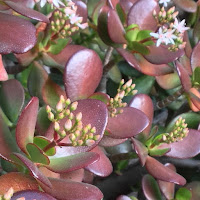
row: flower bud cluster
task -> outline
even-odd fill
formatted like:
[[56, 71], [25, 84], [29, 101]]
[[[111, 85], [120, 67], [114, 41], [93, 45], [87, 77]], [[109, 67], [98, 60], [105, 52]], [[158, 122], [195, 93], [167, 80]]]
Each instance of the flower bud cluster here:
[[[61, 95], [59, 100], [54, 111], [54, 113], [49, 105], [47, 105], [46, 110], [47, 111], [49, 120], [53, 122], [54, 124], [54, 130], [60, 137], [61, 138], [65, 138], [67, 135], [71, 142], [71, 146], [90, 146], [94, 144], [100, 137], [100, 135], [95, 135], [96, 131], [96, 128], [91, 126], [91, 124], [89, 124], [83, 127], [82, 118], [82, 113], [80, 112], [76, 114], [72, 113], [77, 109], [78, 103], [77, 101], [71, 103], [70, 99], [66, 99]], [[67, 117], [66, 121], [62, 127], [60, 124], [60, 120], [64, 118]]]
[[189, 131], [187, 127], [187, 124], [185, 122], [185, 118], [184, 120], [181, 116], [176, 122], [173, 130], [169, 133], [164, 134], [162, 140], [163, 138], [163, 141], [169, 144], [170, 143], [177, 142], [182, 140], [187, 136]]
[[132, 84], [132, 79], [131, 79], [125, 83], [123, 78], [120, 82], [119, 87], [117, 91], [117, 93], [115, 97], [114, 98], [110, 98], [109, 105], [108, 104], [108, 109], [110, 113], [110, 117], [115, 117], [119, 114], [123, 112], [123, 111], [124, 110], [119, 108], [123, 108], [127, 106], [127, 103], [122, 102], [122, 100], [125, 96], [134, 95], [137, 93], [137, 90], [134, 90], [135, 86], [135, 84]]
[[3, 195], [0, 195], [0, 200], [10, 200], [12, 197], [14, 193], [14, 191], [12, 187]]

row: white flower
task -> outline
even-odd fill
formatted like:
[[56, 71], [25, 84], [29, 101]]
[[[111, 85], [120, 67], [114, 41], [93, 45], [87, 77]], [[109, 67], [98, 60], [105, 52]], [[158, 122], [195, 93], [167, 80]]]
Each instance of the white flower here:
[[164, 7], [167, 7], [167, 3], [168, 3], [172, 0], [159, 0], [159, 4], [163, 4]]
[[158, 33], [150, 33], [151, 36], [157, 39], [156, 45], [157, 47], [160, 46], [161, 43], [165, 43], [166, 45], [170, 44], [174, 44], [174, 39], [175, 39], [178, 37], [176, 36], [172, 33], [176, 30], [172, 30], [170, 29], [166, 31], [168, 32], [164, 32], [162, 28], [159, 28]]
[[175, 22], [174, 22], [173, 26], [178, 32], [183, 33], [187, 30], [189, 29], [189, 27], [185, 27], [186, 23], [185, 25], [185, 19], [184, 19], [180, 22], [179, 23], [177, 18], [175, 18]]
[[63, 7], [64, 5], [64, 3], [60, 0], [34, 0], [37, 2], [41, 1], [40, 2], [40, 6], [43, 7], [47, 2], [53, 5], [54, 5], [54, 6], [59, 8], [61, 4]]

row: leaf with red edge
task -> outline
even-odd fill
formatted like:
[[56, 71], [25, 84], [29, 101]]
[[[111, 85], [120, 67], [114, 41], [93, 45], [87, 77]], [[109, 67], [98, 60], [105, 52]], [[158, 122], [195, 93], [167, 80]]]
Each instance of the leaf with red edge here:
[[[158, 181], [158, 182], [160, 189], [167, 199], [173, 199], [174, 197], [175, 188], [175, 184], [173, 183], [163, 181], [159, 180]], [[174, 165], [170, 163], [166, 163], [165, 166], [174, 171], [175, 173], [176, 171], [176, 169]]]
[[126, 141], [127, 139], [128, 138], [122, 139], [118, 139], [114, 138], [104, 135], [99, 144], [101, 146], [106, 147], [115, 146], [120, 144]]
[[110, 161], [107, 157], [103, 151], [100, 147], [96, 146], [95, 148], [90, 151], [93, 152], [94, 152], [98, 154], [99, 156], [100, 154], [100, 159], [98, 161], [87, 166], [86, 169], [95, 174], [99, 176], [104, 177], [108, 176], [112, 173], [113, 169], [112, 165]]
[[81, 169], [76, 170], [69, 172], [65, 173], [61, 173], [60, 176], [61, 179], [65, 179], [78, 182], [82, 182], [84, 177], [85, 171], [83, 168]]
[[195, 13], [197, 10], [197, 3], [195, 1], [187, 0], [173, 0], [176, 5], [182, 9], [187, 12]]
[[2, 87], [0, 89], [0, 104], [2, 108], [2, 109], [10, 120], [13, 122], [15, 122], [16, 121], [24, 103], [24, 90], [20, 82], [14, 79], [11, 79], [7, 81], [2, 83]]
[[180, 175], [176, 173], [172, 170], [165, 166], [155, 159], [149, 156], [148, 155], [145, 166], [147, 170], [154, 178], [165, 181], [170, 182], [172, 182], [181, 185], [185, 185], [186, 183], [186, 182], [185, 178]]
[[57, 103], [59, 100], [61, 95], [63, 95], [66, 99], [66, 95], [64, 90], [57, 84], [48, 77], [48, 78], [43, 85], [42, 90], [42, 97], [44, 102], [49, 105], [53, 108], [55, 108], [57, 104]]
[[4, 1], [8, 7], [9, 6], [12, 9], [18, 13], [19, 13], [24, 16], [29, 18], [44, 22], [49, 23], [49, 19], [44, 15], [41, 13], [34, 10], [23, 5], [19, 3], [17, 3], [10, 1]]
[[150, 54], [144, 56], [150, 63], [155, 64], [166, 64], [171, 62], [177, 59], [183, 55], [184, 55], [184, 50], [182, 49], [180, 49], [174, 52], [175, 51], [170, 51], [168, 50], [168, 46], [161, 45], [158, 47], [157, 47], [154, 45], [148, 47], [150, 51]]
[[[64, 156], [76, 154], [82, 152], [88, 151], [94, 148], [100, 141], [103, 136], [107, 124], [108, 116], [108, 111], [106, 105], [102, 102], [98, 100], [90, 99], [87, 99], [83, 100], [79, 100], [77, 110], [73, 112], [75, 115], [80, 112], [82, 112], [82, 116], [83, 127], [89, 124], [91, 124], [92, 127], [96, 127], [96, 133], [93, 135], [100, 135], [100, 139], [96, 141], [94, 145], [90, 146], [71, 147], [67, 147], [57, 148], [56, 151], [57, 154]], [[46, 134], [46, 138], [53, 139], [54, 127], [52, 124], [48, 130]], [[60, 121], [60, 127], [64, 127], [63, 126], [66, 121], [66, 118], [65, 118], [61, 120]]]
[[13, 161], [19, 162], [19, 164], [23, 164], [30, 172], [33, 177], [37, 180], [41, 182], [47, 186], [47, 187], [51, 188], [52, 186], [50, 182], [47, 177], [44, 176], [39, 170], [33, 162], [28, 159], [28, 158], [21, 154], [17, 153], [13, 153], [11, 156]]
[[57, 179], [49, 178], [50, 181], [52, 185], [52, 188], [49, 188], [44, 185], [41, 185], [42, 189], [47, 193], [51, 195], [57, 199], [62, 200], [71, 200], [100, 200], [103, 198], [103, 194], [102, 193], [98, 188], [94, 186], [89, 184], [76, 182], [67, 180]]
[[142, 181], [142, 187], [144, 194], [147, 199], [148, 200], [162, 200], [162, 198], [160, 190], [156, 181], [151, 175], [146, 174], [146, 175], [143, 176]]
[[19, 118], [16, 128], [16, 140], [19, 147], [24, 153], [27, 153], [26, 146], [29, 143], [33, 143], [33, 139], [34, 135], [36, 122], [37, 118], [37, 114], [38, 110], [39, 102], [37, 97], [32, 97], [32, 98], [22, 112]]
[[129, 107], [125, 107], [127, 108], [123, 108], [123, 113], [119, 114], [115, 117], [111, 118], [110, 116], [109, 118], [107, 128], [111, 131], [111, 135], [109, 135], [110, 137], [122, 139], [132, 137], [138, 134], [144, 130], [148, 125], [149, 124], [149, 120], [145, 114], [141, 111], [137, 109]]
[[106, 94], [101, 92], [96, 92], [98, 93], [95, 93], [88, 97], [90, 99], [94, 99], [99, 100], [103, 102], [107, 105], [108, 104], [110, 99], [109, 95]]
[[35, 190], [22, 190], [24, 191], [20, 191], [15, 193], [14, 194], [11, 199], [12, 200], [18, 200], [22, 198], [23, 200], [23, 198], [29, 200], [27, 199], [41, 200], [41, 199], [45, 200], [43, 199], [48, 200], [56, 200], [55, 198], [46, 193]]
[[102, 63], [98, 55], [92, 50], [88, 49], [84, 49], [75, 53], [69, 60], [66, 65], [64, 72], [64, 77], [65, 87], [67, 95], [72, 101], [86, 98], [92, 94], [93, 94], [99, 83], [101, 79], [102, 75]]
[[[137, 1], [131, 8], [128, 14], [128, 25], [134, 24], [138, 24], [141, 30], [150, 30], [155, 31], [157, 28], [157, 23], [154, 17], [153, 16], [153, 12], [154, 10], [158, 13], [160, 9], [159, 8], [158, 2], [155, 0], [147, 0], [149, 1], [143, 0], [139, 0], [141, 1]], [[141, 14], [142, 12], [142, 16]]]
[[120, 0], [120, 5], [122, 8], [125, 14], [126, 13], [127, 14], [133, 5], [133, 4], [137, 2], [139, 0], [126, 1], [128, 0]]
[[129, 104], [129, 107], [132, 107], [138, 109], [143, 112], [145, 113], [149, 120], [149, 125], [143, 130], [143, 134], [144, 132], [146, 136], [148, 136], [150, 132], [152, 124], [153, 119], [154, 109], [153, 103], [151, 99], [148, 95], [144, 94], [136, 94], [132, 99]]
[[191, 66], [193, 71], [194, 71], [196, 67], [200, 66], [200, 58], [199, 60], [200, 54], [200, 42], [197, 43], [197, 44], [193, 49], [191, 56]]
[[116, 9], [116, 6], [119, 2], [119, 0], [108, 0], [108, 4], [112, 9]]
[[99, 155], [97, 153], [89, 152], [82, 152], [84, 153], [80, 153], [73, 155], [69, 156], [59, 155], [61, 154], [56, 154], [53, 156], [49, 156], [50, 162], [50, 164], [49, 165], [45, 165], [45, 167], [54, 172], [59, 173], [64, 173], [83, 168], [93, 163], [99, 159]]
[[191, 89], [192, 85], [190, 77], [186, 69], [182, 66], [180, 62], [176, 61], [175, 65], [179, 76], [180, 78], [181, 83], [184, 90], [187, 92]]
[[169, 144], [165, 143], [160, 146], [160, 148], [172, 148], [170, 149], [172, 150], [165, 154], [165, 156], [176, 158], [184, 159], [187, 158], [191, 158], [195, 156], [200, 153], [200, 147], [199, 143], [200, 137], [200, 131], [195, 130], [193, 129], [189, 129], [189, 133], [188, 133], [187, 137], [183, 138], [183, 140], [178, 142], [171, 143]]
[[1, 46], [0, 50], [0, 54], [17, 53], [24, 53], [31, 49], [35, 45], [36, 41], [36, 30], [33, 24], [30, 22], [24, 19], [14, 16], [8, 14], [0, 13], [0, 22], [1, 26], [0, 37], [0, 46]]
[[8, 80], [8, 75], [4, 67], [2, 59], [2, 55], [0, 53], [0, 81], [4, 81]]
[[133, 143], [134, 148], [136, 152], [137, 153], [140, 160], [142, 166], [144, 166], [148, 155], [148, 150], [145, 145], [138, 140], [133, 138], [131, 138], [131, 139]]
[[135, 55], [121, 48], [117, 48], [118, 53], [133, 67], [139, 71], [145, 74], [152, 76], [158, 76], [168, 74], [172, 72], [173, 71], [169, 66], [165, 64], [159, 65], [153, 64], [149, 62], [141, 56], [139, 54], [135, 54]]

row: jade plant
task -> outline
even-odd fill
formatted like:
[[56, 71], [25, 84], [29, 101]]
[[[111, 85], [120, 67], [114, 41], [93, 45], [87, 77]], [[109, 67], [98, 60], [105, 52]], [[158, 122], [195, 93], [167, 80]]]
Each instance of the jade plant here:
[[200, 148], [200, 64], [199, 57], [200, 45], [199, 20], [200, 6], [199, 1], [186, 0], [5, 0], [0, 0], [0, 186], [0, 199], [5, 200], [40, 199], [51, 200], [90, 200], [115, 199], [119, 200], [138, 199], [159, 200], [163, 199], [172, 200], [181, 200], [198, 199], [200, 195], [198, 188], [200, 183], [196, 168], [198, 169]]

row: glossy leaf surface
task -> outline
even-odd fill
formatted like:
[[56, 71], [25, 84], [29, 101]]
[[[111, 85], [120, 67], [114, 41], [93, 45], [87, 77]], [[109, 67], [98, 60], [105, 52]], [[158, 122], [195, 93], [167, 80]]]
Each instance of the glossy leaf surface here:
[[2, 83], [2, 87], [0, 89], [0, 104], [4, 112], [11, 121], [14, 122], [16, 121], [24, 103], [24, 90], [20, 82], [14, 79], [11, 79], [7, 81]]
[[104, 147], [115, 146], [120, 144], [126, 141], [127, 139], [128, 138], [122, 139], [113, 138], [105, 135], [104, 135], [99, 144], [99, 145]]
[[89, 99], [94, 99], [99, 100], [103, 102], [107, 105], [108, 104], [110, 99], [109, 95], [108, 95], [104, 93], [99, 92], [95, 93], [90, 96], [89, 95]]
[[62, 200], [86, 200], [101, 200], [103, 197], [103, 195], [101, 191], [96, 187], [95, 186], [84, 183], [80, 183], [67, 180], [57, 179], [49, 178], [50, 181], [52, 185], [52, 188], [49, 188], [43, 185], [41, 185], [41, 186], [43, 190], [57, 199]]
[[199, 60], [200, 52], [199, 54], [200, 50], [200, 42], [197, 43], [197, 44], [193, 49], [191, 56], [191, 66], [193, 70], [193, 72], [195, 68], [199, 66], [200, 66], [200, 58]]
[[96, 147], [90, 151], [93, 152], [94, 152], [98, 154], [99, 156], [100, 154], [100, 159], [96, 162], [94, 162], [94, 163], [87, 166], [86, 169], [95, 174], [96, 175], [103, 177], [109, 176], [112, 173], [113, 169], [112, 165], [110, 161], [105, 154], [101, 148], [97, 146], [98, 147]]
[[2, 57], [0, 53], [0, 81], [4, 81], [8, 80], [8, 75], [5, 69], [2, 61]]
[[64, 77], [65, 87], [67, 95], [72, 101], [80, 99], [86, 98], [92, 94], [93, 94], [99, 83], [101, 79], [102, 73], [102, 63], [99, 57], [93, 50], [85, 49], [79, 51], [72, 56], [67, 63], [65, 69], [64, 73]]
[[191, 192], [189, 192], [191, 191], [185, 188], [179, 188], [179, 189], [176, 193], [175, 197], [176, 199], [185, 200], [190, 200], [192, 196]]
[[170, 182], [172, 182], [180, 185], [184, 185], [186, 184], [186, 180], [180, 175], [176, 173], [172, 170], [165, 166], [155, 159], [149, 156], [148, 155], [145, 166], [147, 170], [154, 178], [165, 181]]
[[161, 192], [160, 191], [157, 183], [155, 179], [150, 175], [146, 174], [147, 175], [143, 176], [142, 181], [142, 186], [144, 194], [147, 199], [148, 200], [162, 200]]
[[189, 0], [173, 0], [176, 5], [182, 9], [187, 12], [191, 12], [192, 13], [196, 12], [197, 8], [197, 3], [193, 1]]
[[10, 1], [5, 1], [6, 5], [7, 5], [12, 9], [18, 13], [20, 13], [20, 14], [29, 18], [44, 22], [49, 23], [49, 19], [44, 15], [41, 13], [34, 10], [23, 5], [19, 3], [17, 3]]
[[38, 108], [39, 104], [38, 98], [34, 97], [29, 101], [29, 102], [22, 112], [19, 118], [16, 129], [16, 140], [19, 147], [24, 153], [27, 153], [26, 146], [29, 143], [33, 143], [33, 139], [37, 117]]
[[128, 107], [124, 108], [123, 109], [123, 113], [121, 114], [116, 115], [118, 116], [111, 118], [110, 116], [109, 118], [107, 128], [108, 129], [112, 132], [111, 133], [110, 137], [122, 139], [132, 137], [140, 133], [141, 132], [148, 126], [149, 122], [149, 121], [145, 114], [139, 110], [134, 108]]
[[24, 19], [14, 16], [2, 13], [0, 13], [0, 22], [1, 26], [0, 39], [0, 44], [1, 48], [0, 50], [0, 54], [7, 54], [12, 52], [15, 53], [24, 53], [31, 49], [35, 44], [36, 42], [36, 30], [33, 24], [30, 22]]

